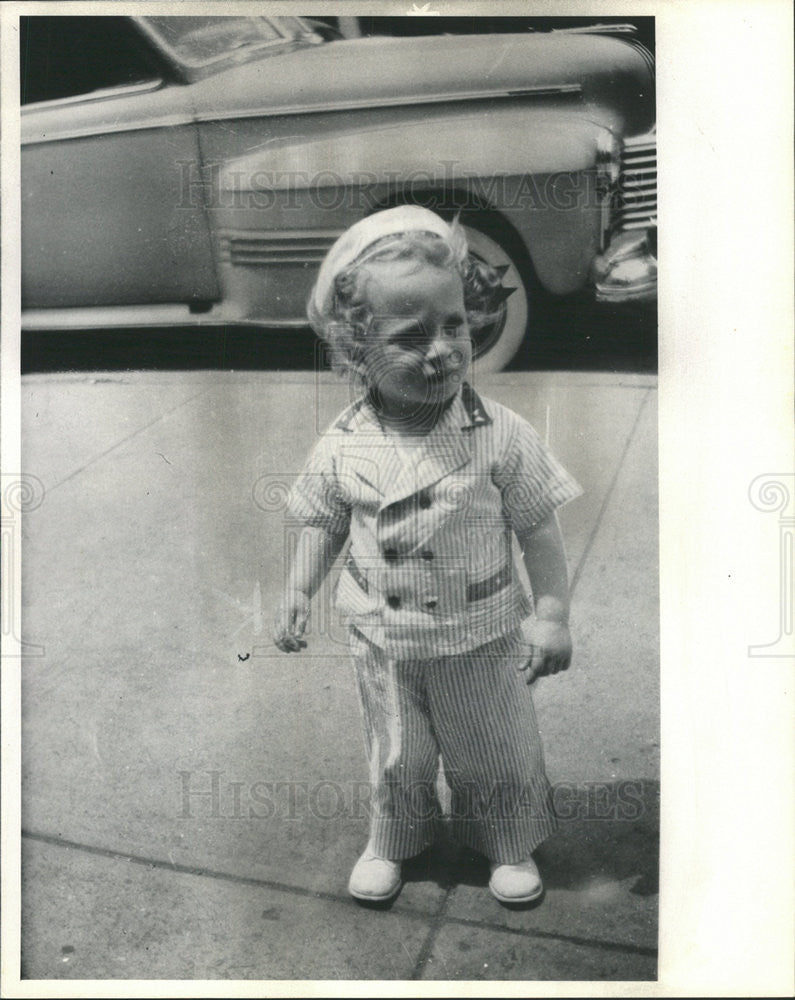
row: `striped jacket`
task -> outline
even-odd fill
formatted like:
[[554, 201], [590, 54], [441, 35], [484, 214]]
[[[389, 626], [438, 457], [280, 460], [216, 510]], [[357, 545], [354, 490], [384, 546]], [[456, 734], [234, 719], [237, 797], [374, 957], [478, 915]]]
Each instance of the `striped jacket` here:
[[529, 600], [517, 576], [512, 553], [512, 532], [525, 532], [582, 490], [554, 457], [528, 422], [496, 401], [482, 398], [466, 383], [428, 435], [409, 437], [384, 431], [372, 406], [363, 398], [347, 408], [322, 436], [290, 493], [289, 511], [303, 523], [350, 536], [350, 544], [336, 591], [336, 605], [345, 620], [395, 659], [422, 659], [464, 652], [513, 631], [530, 612]]

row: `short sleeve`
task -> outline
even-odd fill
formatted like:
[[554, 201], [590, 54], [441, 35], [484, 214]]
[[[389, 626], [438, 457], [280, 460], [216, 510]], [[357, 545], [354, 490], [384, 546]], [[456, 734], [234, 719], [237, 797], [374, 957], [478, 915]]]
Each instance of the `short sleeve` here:
[[327, 434], [317, 443], [298, 478], [292, 487], [288, 501], [288, 510], [291, 515], [308, 526], [320, 528], [332, 534], [347, 534], [350, 528], [351, 505], [340, 485], [336, 474], [333, 435]]
[[522, 533], [531, 529], [555, 510], [581, 494], [582, 488], [554, 456], [531, 425], [516, 414], [512, 414], [507, 445], [494, 473], [494, 481], [503, 494], [503, 509], [515, 532]]

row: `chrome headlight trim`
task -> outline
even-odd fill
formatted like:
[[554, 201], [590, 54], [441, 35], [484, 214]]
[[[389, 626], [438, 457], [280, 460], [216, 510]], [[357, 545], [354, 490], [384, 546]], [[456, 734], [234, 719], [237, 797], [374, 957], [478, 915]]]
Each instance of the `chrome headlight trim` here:
[[596, 176], [597, 194], [601, 207], [601, 222], [600, 247], [602, 251], [606, 248], [612, 224], [613, 204], [621, 173], [621, 159], [622, 145], [618, 138], [607, 129], [598, 131], [596, 142]]

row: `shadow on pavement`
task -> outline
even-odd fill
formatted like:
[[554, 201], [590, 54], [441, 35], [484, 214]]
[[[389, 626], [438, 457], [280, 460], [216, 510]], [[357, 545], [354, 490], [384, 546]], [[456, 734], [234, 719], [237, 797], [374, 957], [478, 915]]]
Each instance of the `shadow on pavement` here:
[[[131, 370], [313, 370], [318, 354], [317, 339], [309, 329], [265, 329], [257, 327], [203, 328], [189, 327], [168, 329], [119, 329], [103, 331], [24, 331], [21, 339], [21, 373], [60, 371]], [[581, 294], [551, 305], [547, 300], [537, 301], [532, 333], [506, 370], [606, 370], [653, 373], [657, 370], [657, 319], [655, 306], [600, 306]]]
[[[605, 879], [621, 881], [633, 879], [629, 892], [640, 897], [658, 893], [659, 868], [659, 781], [646, 780], [635, 782], [644, 809], [637, 819], [600, 818], [596, 816], [561, 820], [559, 831], [539, 848], [536, 857], [545, 877], [546, 887], [576, 890], [587, 887], [592, 882]], [[623, 788], [628, 783], [621, 781], [616, 787]]]
[[[612, 883], [632, 880], [627, 890], [633, 895], [650, 896], [658, 893], [659, 873], [659, 781], [646, 780], [632, 783], [642, 810], [636, 819], [624, 819], [595, 815], [573, 817], [559, 816], [560, 827], [534, 854], [547, 889], [582, 890], [608, 881]], [[443, 827], [435, 844], [421, 854], [404, 863], [404, 882], [433, 882], [445, 891], [459, 885], [486, 888], [490, 876], [488, 858], [454, 843]], [[616, 802], [627, 781], [598, 784], [605, 804]]]

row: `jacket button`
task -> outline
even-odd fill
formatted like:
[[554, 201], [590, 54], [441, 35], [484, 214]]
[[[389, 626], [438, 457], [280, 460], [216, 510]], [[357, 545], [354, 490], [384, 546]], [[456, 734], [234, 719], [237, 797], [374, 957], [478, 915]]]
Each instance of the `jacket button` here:
[[432, 501], [430, 495], [426, 492], [422, 492], [419, 497], [419, 504], [420, 508], [425, 509], [429, 509], [432, 505]]
[[387, 603], [391, 609], [398, 609], [401, 604], [401, 598], [397, 595], [389, 595], [387, 598]]
[[390, 547], [383, 550], [383, 555], [385, 559], [390, 562], [394, 562], [398, 560], [399, 556], [398, 549]]
[[421, 551], [421, 558], [426, 561], [431, 561], [434, 557], [434, 553], [430, 550], [426, 549]]

